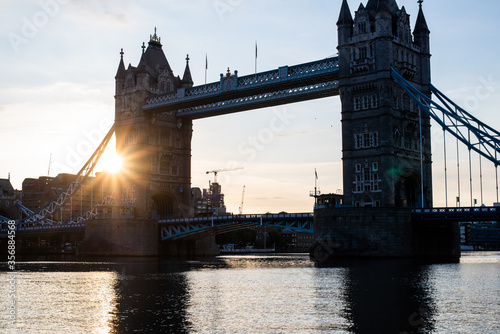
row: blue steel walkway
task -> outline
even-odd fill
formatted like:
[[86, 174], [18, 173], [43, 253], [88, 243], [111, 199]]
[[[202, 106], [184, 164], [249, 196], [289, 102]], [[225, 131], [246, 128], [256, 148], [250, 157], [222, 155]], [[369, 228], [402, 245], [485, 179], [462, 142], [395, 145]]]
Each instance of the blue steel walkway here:
[[251, 226], [264, 226], [284, 228], [302, 232], [313, 233], [313, 213], [293, 213], [291, 214], [265, 214], [216, 216], [208, 217], [190, 218], [180, 219], [160, 220], [159, 225], [161, 229], [161, 240], [170, 240], [188, 237], [195, 237], [204, 236], [233, 231]]

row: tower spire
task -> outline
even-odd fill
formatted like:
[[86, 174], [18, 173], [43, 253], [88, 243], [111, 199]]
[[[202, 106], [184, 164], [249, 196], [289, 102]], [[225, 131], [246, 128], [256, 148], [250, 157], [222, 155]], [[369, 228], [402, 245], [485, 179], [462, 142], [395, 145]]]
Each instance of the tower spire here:
[[193, 86], [193, 82], [189, 66], [189, 59], [190, 61], [189, 54], [186, 57], [186, 66], [182, 80], [182, 86], [185, 87], [191, 87]]
[[423, 12], [422, 6], [423, 0], [418, 0], [419, 6], [419, 11], [416, 22], [414, 32], [423, 32], [428, 33], [430, 32]]
[[154, 30], [154, 34], [152, 35], [150, 35], [150, 39], [149, 43], [151, 44], [155, 43], [160, 45], [161, 47], [161, 39], [162, 38], [158, 37], [157, 33], [157, 29], [155, 26]]
[[344, 24], [353, 24], [353, 19], [351, 14], [350, 9], [348, 5], [347, 0], [343, 0], [339, 17], [337, 24], [337, 25]]
[[124, 53], [123, 48], [121, 48], [120, 55], [120, 61], [115, 78], [116, 79], [123, 79], [125, 78], [125, 74], [126, 72], [124, 63], [123, 58]]

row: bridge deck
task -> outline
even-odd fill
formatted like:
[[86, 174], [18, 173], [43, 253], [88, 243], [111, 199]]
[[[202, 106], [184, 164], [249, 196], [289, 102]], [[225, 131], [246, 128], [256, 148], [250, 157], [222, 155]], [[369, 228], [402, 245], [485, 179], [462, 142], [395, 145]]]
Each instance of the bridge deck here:
[[336, 95], [338, 95], [338, 56], [290, 67], [286, 66], [274, 70], [240, 77], [236, 73], [229, 77], [221, 77], [221, 81], [189, 88], [180, 88], [174, 93], [152, 96], [147, 98], [142, 110], [157, 113], [175, 111], [178, 117], [184, 117], [195, 119], [260, 108]]
[[232, 215], [180, 219], [162, 220], [159, 223], [161, 230], [161, 236], [162, 240], [169, 240], [181, 238], [188, 236], [208, 235], [213, 234], [227, 232], [240, 229], [251, 226], [268, 226], [286, 228], [300, 232], [313, 233], [313, 223], [314, 217], [312, 213], [294, 213], [292, 214]]
[[[158, 225], [162, 234], [162, 240], [175, 239], [180, 237], [193, 236], [201, 234], [215, 234], [257, 225], [287, 228], [302, 232], [313, 233], [313, 225], [314, 215], [310, 213], [290, 213], [286, 214], [266, 214], [236, 215], [190, 218], [159, 220]], [[412, 219], [417, 222], [434, 222], [445, 221], [468, 222], [483, 222], [500, 221], [500, 207], [460, 207], [458, 208], [434, 208], [412, 209]], [[50, 225], [18, 226], [16, 234], [73, 233], [71, 232], [85, 231], [85, 223], [61, 224]], [[7, 234], [8, 230], [6, 223], [1, 225], [0, 234]]]
[[434, 208], [412, 209], [412, 218], [419, 221], [444, 221], [469, 222], [500, 221], [500, 207], [459, 207], [455, 208]]

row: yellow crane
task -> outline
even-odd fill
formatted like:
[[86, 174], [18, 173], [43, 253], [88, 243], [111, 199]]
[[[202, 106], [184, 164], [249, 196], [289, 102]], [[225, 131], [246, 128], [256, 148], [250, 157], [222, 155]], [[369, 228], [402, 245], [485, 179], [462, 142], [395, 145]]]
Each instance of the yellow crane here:
[[220, 169], [215, 170], [211, 171], [207, 171], [206, 174], [214, 173], [214, 183], [217, 183], [217, 174], [220, 172], [224, 172], [229, 171], [240, 170], [244, 168], [242, 167], [237, 167], [239, 168]]

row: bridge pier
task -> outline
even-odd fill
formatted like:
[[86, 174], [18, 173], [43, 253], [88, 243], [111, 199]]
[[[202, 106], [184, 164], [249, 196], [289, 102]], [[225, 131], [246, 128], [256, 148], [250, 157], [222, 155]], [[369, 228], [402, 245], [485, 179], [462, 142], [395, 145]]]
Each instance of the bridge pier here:
[[458, 223], [446, 222], [439, 222], [431, 223], [412, 220], [410, 209], [404, 208], [345, 208], [315, 209], [314, 228], [316, 240], [311, 249], [310, 256], [319, 262], [327, 262], [339, 260], [386, 258], [409, 258], [432, 262], [458, 262], [460, 256]]
[[159, 233], [157, 223], [155, 220], [135, 219], [114, 219], [96, 219], [87, 221], [85, 229], [85, 238], [77, 249], [77, 255], [83, 255], [116, 256], [158, 256]]
[[160, 229], [156, 220], [134, 219], [96, 219], [87, 221], [85, 229], [85, 238], [82, 243], [77, 247], [77, 255], [118, 256], [157, 256], [180, 257], [205, 256], [214, 256], [219, 254], [219, 250], [215, 242], [215, 237], [211, 236], [196, 240], [170, 241], [160, 242]]
[[220, 254], [220, 251], [218, 247], [215, 242], [215, 236], [211, 236], [200, 239], [194, 240], [172, 241], [166, 241], [161, 243], [160, 248], [160, 255], [170, 257], [178, 257], [182, 258], [186, 257], [207, 256], [216, 256]]

